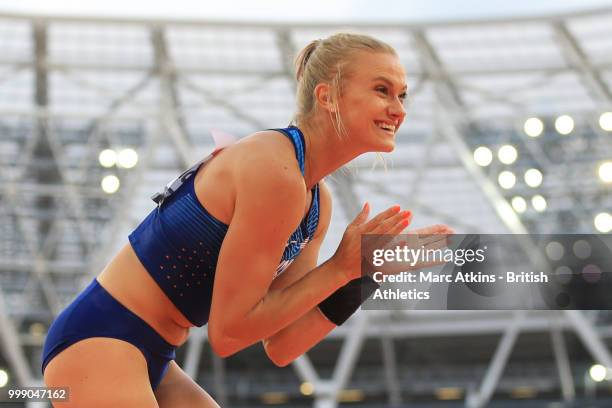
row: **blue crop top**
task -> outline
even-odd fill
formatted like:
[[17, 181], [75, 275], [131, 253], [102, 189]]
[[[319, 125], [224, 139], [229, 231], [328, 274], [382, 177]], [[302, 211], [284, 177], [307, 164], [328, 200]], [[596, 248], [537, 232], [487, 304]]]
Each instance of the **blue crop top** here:
[[[223, 223], [210, 214], [201, 204], [195, 195], [194, 182], [196, 171], [213, 157], [213, 153], [186, 171], [165, 187], [164, 191], [153, 196], [158, 205], [129, 236], [129, 240], [138, 258], [166, 295], [191, 323], [198, 327], [208, 323], [216, 267], [221, 246], [229, 226]], [[318, 183], [312, 190], [312, 202], [308, 213], [297, 228], [289, 238], [276, 271], [277, 276], [287, 268], [313, 236], [318, 224], [319, 214]], [[304, 174], [305, 145], [303, 134], [296, 126], [282, 129], [273, 129], [284, 134], [292, 141], [301, 172]]]

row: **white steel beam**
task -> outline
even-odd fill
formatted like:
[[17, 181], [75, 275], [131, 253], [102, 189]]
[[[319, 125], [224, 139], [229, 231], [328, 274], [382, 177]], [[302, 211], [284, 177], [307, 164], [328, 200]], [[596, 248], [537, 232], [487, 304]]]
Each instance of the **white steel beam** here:
[[493, 394], [508, 360], [520, 331], [520, 322], [525, 319], [526, 312], [517, 310], [514, 314], [514, 318], [507, 327], [503, 335], [487, 370], [482, 382], [478, 393], [468, 394], [465, 405], [469, 408], [481, 408], [486, 406], [489, 402]]
[[444, 69], [441, 62], [434, 49], [427, 39], [423, 31], [414, 31], [412, 34], [415, 45], [427, 70], [442, 78], [446, 78], [446, 81], [436, 81], [434, 87], [439, 106], [437, 122], [440, 126], [440, 131], [454, 147], [462, 163], [480, 187], [502, 221], [510, 231], [516, 234], [526, 234], [527, 230], [497, 188], [472, 159], [472, 154], [464, 140], [465, 138], [460, 131], [459, 122], [467, 123], [469, 118], [458, 116], [467, 114], [458, 92], [453, 86], [448, 74]]
[[551, 340], [556, 363], [559, 374], [562, 395], [565, 402], [570, 403], [575, 399], [575, 388], [571, 370], [569, 358], [562, 333], [558, 328], [553, 325], [551, 328]]
[[432, 21], [406, 22], [395, 23], [391, 22], [379, 23], [360, 22], [341, 20], [309, 23], [290, 21], [254, 21], [195, 19], [177, 19], [169, 20], [161, 18], [125, 18], [84, 15], [64, 15], [56, 14], [48, 16], [37, 14], [2, 12], [0, 18], [20, 21], [29, 20], [39, 20], [44, 22], [63, 23], [83, 23], [116, 24], [119, 20], [124, 26], [196, 27], [200, 28], [204, 25], [209, 28], [232, 28], [239, 26], [245, 29], [288, 29], [292, 28], [296, 30], [333, 29], [340, 27], [349, 27], [360, 30], [375, 29], [395, 30], [446, 27], [444, 28], [498, 25], [502, 26], [524, 23], [544, 23], [602, 16], [612, 14], [612, 7], [600, 6], [577, 11], [535, 14], [530, 16], [510, 16], [467, 19], [437, 19]]
[[4, 355], [10, 365], [17, 380], [18, 385], [23, 387], [33, 385], [33, 377], [26, 357], [23, 349], [21, 345], [17, 331], [11, 319], [8, 315], [5, 302], [4, 294], [1, 287], [0, 290], [0, 344], [4, 351]]
[[591, 322], [587, 320], [583, 311], [575, 310], [567, 310], [563, 312], [573, 326], [577, 335], [582, 341], [595, 360], [606, 367], [612, 368], [612, 358], [609, 350], [599, 335]]
[[398, 407], [402, 406], [401, 388], [397, 368], [397, 356], [393, 339], [387, 336], [383, 332], [381, 336], [381, 345], [384, 369], [385, 371], [385, 383], [387, 387], [388, 397], [388, 405], [391, 407]]

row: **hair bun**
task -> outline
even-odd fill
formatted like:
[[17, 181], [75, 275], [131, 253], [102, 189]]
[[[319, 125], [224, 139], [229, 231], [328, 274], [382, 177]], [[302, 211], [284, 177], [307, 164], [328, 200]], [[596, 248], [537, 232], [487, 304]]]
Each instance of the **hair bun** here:
[[306, 65], [311, 56], [314, 51], [322, 41], [321, 39], [317, 39], [312, 41], [305, 47], [301, 51], [296, 58], [295, 62], [296, 70], [296, 79], [299, 81], [302, 77], [306, 68]]

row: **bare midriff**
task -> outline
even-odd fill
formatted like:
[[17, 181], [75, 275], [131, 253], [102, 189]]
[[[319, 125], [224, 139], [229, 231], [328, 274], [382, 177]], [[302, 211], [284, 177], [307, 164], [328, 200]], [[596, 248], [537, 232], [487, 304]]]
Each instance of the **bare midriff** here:
[[126, 244], [98, 276], [97, 280], [116, 300], [147, 323], [169, 343], [178, 346], [185, 342], [189, 333], [189, 328], [193, 326], [169, 299], [146, 270], [136, 255], [130, 244]]

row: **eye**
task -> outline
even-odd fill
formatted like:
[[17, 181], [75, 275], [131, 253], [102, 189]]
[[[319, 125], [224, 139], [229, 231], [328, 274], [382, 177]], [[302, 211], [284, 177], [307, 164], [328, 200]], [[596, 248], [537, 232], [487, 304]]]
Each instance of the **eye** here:
[[377, 86], [375, 89], [376, 91], [381, 93], [385, 95], [389, 94], [388, 93], [388, 91], [387, 87], [383, 86]]
[[400, 100], [403, 102], [405, 102], [407, 98], [407, 93], [403, 93], [399, 95]]

